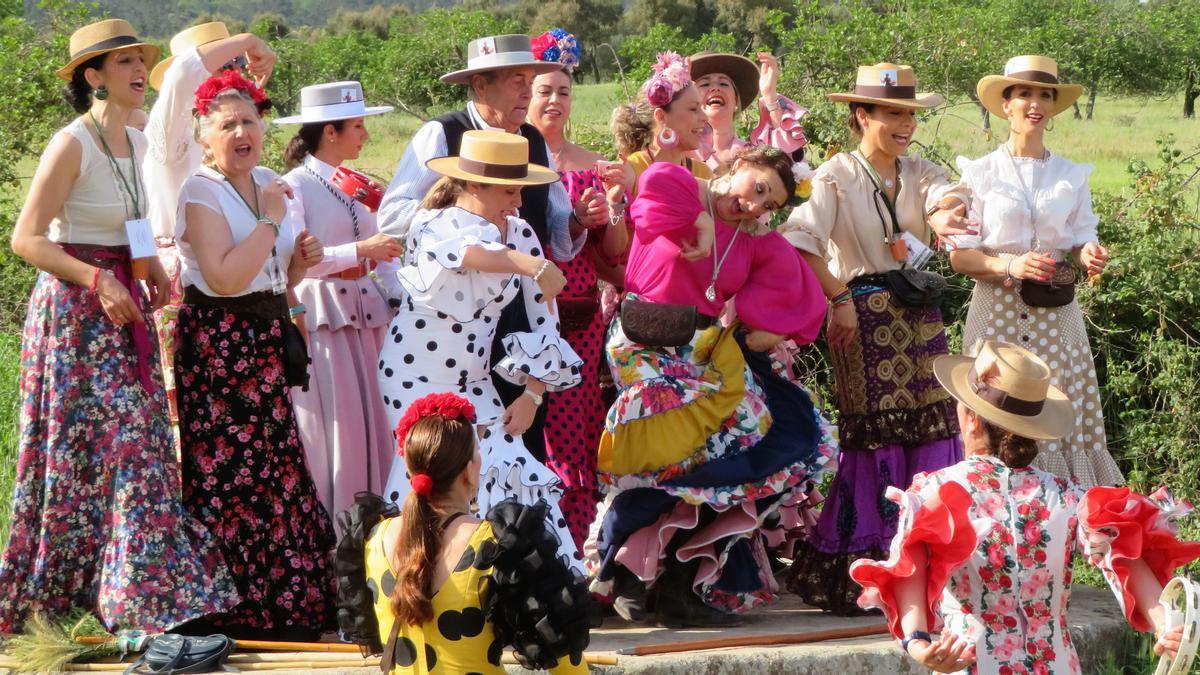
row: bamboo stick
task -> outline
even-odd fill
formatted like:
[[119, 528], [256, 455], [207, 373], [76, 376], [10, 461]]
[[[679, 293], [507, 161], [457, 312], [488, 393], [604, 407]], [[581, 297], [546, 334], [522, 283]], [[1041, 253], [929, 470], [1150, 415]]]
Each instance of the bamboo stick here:
[[617, 650], [619, 655], [643, 656], [704, 650], [757, 646], [766, 646], [799, 644], [862, 637], [889, 633], [888, 625], [884, 624], [871, 624], [873, 625], [786, 634], [747, 636], [655, 644]]

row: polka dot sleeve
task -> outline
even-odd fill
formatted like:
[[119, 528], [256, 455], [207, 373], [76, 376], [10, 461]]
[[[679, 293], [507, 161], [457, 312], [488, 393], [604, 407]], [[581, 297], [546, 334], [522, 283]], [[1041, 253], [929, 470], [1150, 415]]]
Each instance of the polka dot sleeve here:
[[440, 210], [422, 210], [415, 215], [411, 226], [404, 266], [397, 274], [404, 291], [417, 303], [433, 306], [461, 321], [469, 320], [486, 305], [495, 300], [500, 289], [512, 282], [512, 275], [480, 272], [463, 268], [462, 263], [467, 248], [477, 246], [493, 251], [504, 250], [499, 230], [489, 222], [462, 209], [452, 207]]

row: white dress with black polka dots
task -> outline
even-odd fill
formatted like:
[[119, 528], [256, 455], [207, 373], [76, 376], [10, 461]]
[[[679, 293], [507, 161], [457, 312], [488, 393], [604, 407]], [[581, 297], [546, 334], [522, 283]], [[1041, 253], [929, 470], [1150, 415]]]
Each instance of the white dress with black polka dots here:
[[[545, 383], [548, 391], [560, 391], [579, 384], [581, 360], [559, 333], [558, 323], [534, 282], [518, 275], [482, 272], [461, 267], [466, 248], [476, 246], [495, 251], [510, 247], [535, 256], [543, 255], [534, 231], [524, 220], [510, 216], [505, 239], [495, 225], [466, 210], [453, 207], [441, 210], [421, 210], [414, 216], [402, 264], [382, 264], [376, 272], [387, 293], [401, 300], [401, 308], [389, 327], [380, 355], [378, 379], [391, 426], [395, 427], [409, 404], [427, 394], [449, 392], [465, 395], [475, 406], [479, 423], [486, 427], [480, 447], [483, 463], [477, 506], [484, 513], [501, 500], [512, 497], [529, 506], [544, 498], [551, 506], [552, 516], [566, 555], [579, 560], [557, 502], [562, 489], [555, 474], [531, 456], [519, 438], [503, 432], [504, 408], [490, 378], [491, 347], [501, 310], [513, 301], [524, 302], [533, 331], [502, 336], [506, 355], [495, 367], [503, 378], [520, 386], [532, 377]], [[402, 504], [410, 489], [403, 458], [394, 459], [384, 496]]]

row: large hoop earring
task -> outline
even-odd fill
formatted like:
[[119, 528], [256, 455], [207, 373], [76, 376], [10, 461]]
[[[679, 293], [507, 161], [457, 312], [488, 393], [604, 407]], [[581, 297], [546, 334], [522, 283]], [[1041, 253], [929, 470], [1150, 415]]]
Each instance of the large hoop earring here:
[[657, 142], [661, 150], [662, 149], [670, 149], [675, 147], [679, 140], [678, 136], [670, 127], [665, 127], [657, 135]]
[[1055, 118], [1053, 116], [1048, 124], [1047, 123], [1046, 130], [1048, 132], [1053, 131]]

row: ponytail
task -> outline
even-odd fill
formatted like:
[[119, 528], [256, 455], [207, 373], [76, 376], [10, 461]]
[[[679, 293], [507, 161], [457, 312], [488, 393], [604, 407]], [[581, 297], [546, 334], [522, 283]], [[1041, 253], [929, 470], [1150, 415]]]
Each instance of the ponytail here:
[[420, 208], [434, 210], [447, 208], [455, 204], [460, 194], [465, 190], [466, 184], [463, 180], [444, 175], [432, 186], [420, 204]]
[[454, 482], [473, 459], [475, 451], [475, 434], [473, 424], [463, 419], [449, 419], [439, 416], [428, 416], [413, 425], [404, 442], [404, 460], [411, 476], [425, 475], [432, 485], [426, 496], [413, 489], [406, 498], [400, 518], [399, 537], [394, 548], [392, 567], [397, 571], [396, 582], [391, 598], [393, 611], [402, 625], [418, 625], [433, 619], [431, 579], [440, 554], [446, 515], [438, 509], [433, 500], [449, 492]]
[[341, 132], [344, 127], [345, 120], [338, 120], [329, 122], [318, 122], [303, 124], [296, 133], [289, 141], [283, 153], [284, 167], [285, 171], [289, 171], [303, 163], [306, 156], [316, 151], [319, 147], [325, 125], [332, 125], [337, 132]]

